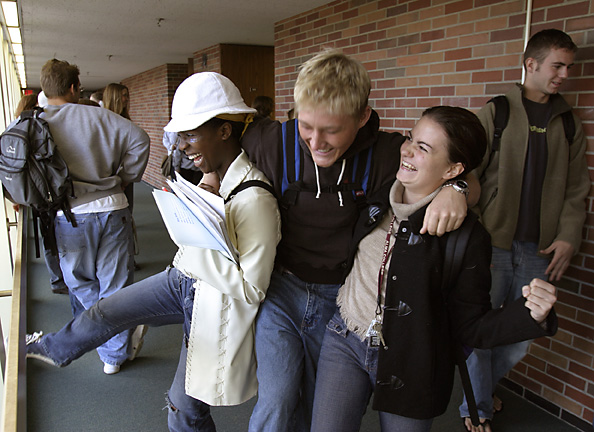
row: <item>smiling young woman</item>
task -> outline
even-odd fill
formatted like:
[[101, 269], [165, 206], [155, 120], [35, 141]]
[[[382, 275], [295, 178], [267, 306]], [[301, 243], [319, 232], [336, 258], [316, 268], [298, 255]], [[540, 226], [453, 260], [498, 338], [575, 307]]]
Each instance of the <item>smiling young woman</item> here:
[[[556, 299], [554, 285], [536, 279], [524, 290], [524, 297], [502, 309], [491, 310], [489, 294], [491, 247], [488, 234], [478, 222], [474, 223], [457, 280], [443, 293], [442, 288], [444, 253], [448, 235], [438, 237], [420, 233], [426, 209], [446, 182], [474, 169], [481, 161], [486, 149], [486, 134], [477, 116], [462, 108], [441, 106], [426, 110], [401, 147], [401, 157], [396, 180], [369, 198], [368, 208], [363, 210], [355, 228], [347, 266], [350, 270], [337, 296], [337, 310], [326, 328], [318, 365], [312, 425], [312, 432], [358, 431], [370, 397], [374, 394], [373, 408], [379, 411], [381, 431], [429, 432], [433, 418], [446, 410], [452, 389], [455, 364], [453, 344], [460, 342], [471, 347], [490, 346], [552, 333], [556, 330], [555, 314], [548, 314]], [[476, 219], [475, 214], [466, 217]]]

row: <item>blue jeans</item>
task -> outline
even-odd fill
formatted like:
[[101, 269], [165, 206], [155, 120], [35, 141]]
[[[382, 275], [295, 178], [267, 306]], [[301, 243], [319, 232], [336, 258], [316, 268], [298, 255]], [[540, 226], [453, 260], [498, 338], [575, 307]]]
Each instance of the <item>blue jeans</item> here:
[[[522, 287], [535, 278], [547, 280], [545, 273], [546, 269], [549, 264], [549, 259], [537, 256], [538, 247], [536, 243], [513, 241], [512, 250], [508, 251], [494, 247], [491, 264], [492, 286], [490, 291], [492, 307], [497, 308], [522, 296]], [[467, 364], [480, 418], [492, 419], [493, 414], [493, 405], [492, 396], [499, 381], [505, 375], [525, 356], [532, 341], [528, 340], [514, 344], [501, 346], [490, 349], [474, 349], [472, 353], [467, 360]], [[461, 417], [469, 417], [469, 412], [465, 397], [459, 410]]]
[[83, 311], [85, 310], [83, 306], [67, 287], [64, 281], [59, 261], [59, 256], [53, 254], [52, 251], [44, 247], [44, 257], [50, 278], [51, 290], [54, 292], [61, 289], [67, 289], [71, 305], [71, 308], [74, 318]]
[[[327, 327], [319, 360], [311, 432], [355, 432], [359, 431], [365, 411], [375, 387], [377, 370], [378, 348], [369, 346], [368, 340], [362, 341], [359, 336], [349, 331], [337, 310]], [[430, 432], [433, 419], [423, 420], [413, 419], [379, 411], [381, 430], [395, 432]]]
[[318, 284], [306, 283], [291, 273], [274, 271], [265, 301], [261, 305], [256, 323], [256, 338], [257, 376], [259, 384], [258, 399], [249, 422], [249, 431], [254, 432], [276, 431], [285, 432], [294, 430], [309, 431], [318, 359], [326, 324], [336, 309], [336, 296], [340, 285]]
[[[69, 289], [85, 309], [89, 309], [101, 298], [109, 297], [133, 281], [133, 250], [131, 216], [127, 208], [122, 210], [94, 213], [74, 214], [78, 226], [74, 228], [65, 216], [56, 216], [55, 229], [58, 248], [60, 265], [65, 282]], [[99, 356], [103, 362], [114, 365], [122, 364], [128, 358], [127, 347], [129, 331], [115, 336], [97, 349]], [[73, 315], [77, 313], [73, 305]]]
[[50, 277], [50, 281], [52, 292], [60, 289], [67, 288], [66, 284], [64, 282], [58, 256], [54, 255], [51, 250], [45, 247], [45, 244], [43, 247], [44, 258], [48, 272]]
[[[195, 290], [193, 284], [195, 280], [185, 276], [175, 268], [169, 268], [164, 271], [127, 287], [107, 298], [99, 300], [96, 304], [71, 321], [57, 333], [45, 335], [40, 341], [46, 354], [61, 366], [65, 366], [124, 330], [133, 328], [141, 324], [156, 326], [184, 323], [184, 334], [187, 339], [191, 323], [194, 295]], [[214, 423], [210, 415], [210, 406], [185, 394], [184, 380], [185, 376], [186, 351], [184, 342], [176, 374], [168, 395], [168, 423], [171, 431], [215, 431]]]

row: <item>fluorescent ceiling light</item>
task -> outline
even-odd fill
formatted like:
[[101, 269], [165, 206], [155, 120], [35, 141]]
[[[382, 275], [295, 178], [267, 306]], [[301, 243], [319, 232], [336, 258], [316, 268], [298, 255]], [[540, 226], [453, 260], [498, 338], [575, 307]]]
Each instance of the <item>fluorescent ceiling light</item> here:
[[15, 59], [17, 63], [24, 63], [24, 56], [22, 55], [15, 55]]
[[15, 44], [13, 43], [12, 45], [13, 51], [15, 55], [23, 55], [23, 51], [22, 44]]
[[19, 23], [17, 7], [17, 3], [14, 1], [2, 1], [1, 4], [4, 15], [6, 25], [9, 27], [18, 27]]
[[12, 43], [16, 43], [21, 44], [22, 42], [20, 30], [18, 27], [9, 27], [8, 30]]

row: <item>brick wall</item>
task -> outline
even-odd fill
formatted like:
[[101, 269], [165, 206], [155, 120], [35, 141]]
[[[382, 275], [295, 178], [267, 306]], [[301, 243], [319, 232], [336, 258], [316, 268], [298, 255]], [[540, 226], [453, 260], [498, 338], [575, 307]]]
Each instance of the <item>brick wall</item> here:
[[[277, 23], [275, 27], [276, 117], [281, 120], [286, 119], [286, 111], [293, 106], [292, 92], [299, 65], [325, 47], [337, 47], [364, 63], [374, 81], [370, 104], [379, 112], [384, 130], [409, 130], [426, 107], [440, 104], [462, 106], [476, 111], [493, 95], [504, 93], [513, 83], [521, 80], [521, 59], [525, 18], [524, 1], [472, 0], [450, 1], [446, 0], [380, 1], [338, 1]], [[509, 386], [546, 409], [584, 430], [590, 430], [594, 412], [594, 192], [587, 199], [588, 212], [582, 248], [559, 287], [559, 332], [554, 338], [542, 338], [532, 345], [529, 356], [509, 374]], [[591, 176], [594, 180], [594, 19], [593, 2], [579, 0], [567, 1], [535, 0], [532, 17], [532, 32], [552, 27], [567, 31], [580, 48], [569, 81], [564, 84], [563, 94], [582, 119], [588, 140], [588, 159]]]
[[[221, 66], [220, 61], [221, 53], [221, 48], [218, 44], [207, 48], [193, 53], [194, 69], [194, 73], [203, 72], [214, 72], [221, 73]], [[204, 64], [206, 61], [206, 65]]]
[[[161, 173], [161, 162], [167, 154], [166, 148], [162, 145], [163, 128], [170, 120], [172, 99], [178, 86], [189, 75], [188, 64], [166, 64], [130, 77], [121, 82], [129, 88], [130, 94], [130, 114], [132, 121], [145, 130], [149, 135], [151, 140], [149, 161], [143, 177], [144, 181], [155, 187], [159, 188], [166, 185], [165, 180]], [[212, 71], [220, 72], [220, 45], [215, 45], [192, 54], [191, 63], [194, 72]], [[203, 55], [206, 55], [206, 67], [203, 66]]]
[[166, 64], [126, 79], [121, 82], [129, 88], [130, 96], [130, 114], [132, 121], [145, 130], [148, 134], [151, 140], [149, 161], [142, 180], [158, 188], [166, 184], [161, 173], [161, 163], [167, 152], [162, 142], [163, 128], [170, 120], [172, 99], [176, 89], [179, 85], [188, 75], [188, 64]]

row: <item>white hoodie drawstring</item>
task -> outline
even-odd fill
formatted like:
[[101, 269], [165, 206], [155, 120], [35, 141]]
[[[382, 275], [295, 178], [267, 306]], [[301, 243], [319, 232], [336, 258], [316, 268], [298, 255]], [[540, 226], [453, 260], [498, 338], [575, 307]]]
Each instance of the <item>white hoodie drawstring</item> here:
[[316, 199], [319, 199], [321, 193], [321, 189], [319, 175], [317, 164], [314, 162], [315, 171], [316, 175], [317, 189]]
[[[320, 199], [319, 198], [321, 194], [321, 188], [319, 175], [317, 163], [316, 165], [314, 161], [314, 165], [316, 176], [317, 190], [316, 199]], [[341, 182], [343, 177], [346, 165], [346, 160], [343, 160], [341, 171], [338, 180], [337, 185], [340, 185]], [[338, 193], [339, 203], [342, 208], [344, 206], [343, 199], [341, 191], [338, 191]]]
[[[346, 164], [346, 160], [344, 158], [343, 160], [342, 167], [338, 180], [337, 185], [341, 185], [340, 184], [342, 180], [345, 169]], [[339, 190], [338, 192], [339, 204], [342, 208], [344, 206], [343, 201], [343, 199], [341, 191]]]

